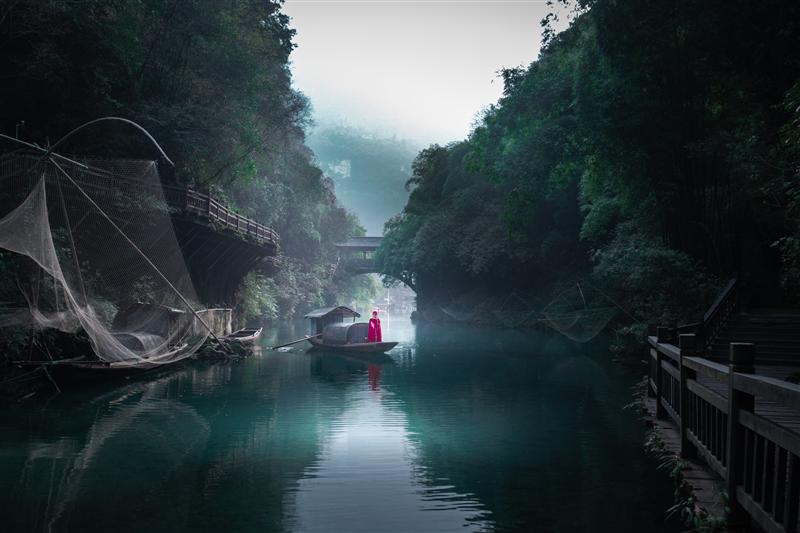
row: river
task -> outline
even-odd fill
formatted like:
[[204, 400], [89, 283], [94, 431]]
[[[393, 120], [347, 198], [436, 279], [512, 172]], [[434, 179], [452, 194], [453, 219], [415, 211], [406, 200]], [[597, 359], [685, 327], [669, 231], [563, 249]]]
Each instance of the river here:
[[[555, 334], [412, 324], [406, 320], [384, 320], [384, 339], [401, 341], [386, 359], [369, 362], [346, 357], [308, 354], [303, 346], [284, 353], [266, 350], [236, 363], [186, 362], [175, 368], [113, 384], [62, 384], [62, 394], [0, 408], [0, 504], [3, 531], [145, 532], [378, 531], [679, 532], [679, 524], [665, 520], [665, 511], [672, 503], [672, 483], [641, 450], [645, 429], [632, 410], [624, 410], [639, 375], [614, 363], [602, 348], [574, 344]], [[302, 333], [302, 324], [287, 324], [261, 336], [264, 347]]]

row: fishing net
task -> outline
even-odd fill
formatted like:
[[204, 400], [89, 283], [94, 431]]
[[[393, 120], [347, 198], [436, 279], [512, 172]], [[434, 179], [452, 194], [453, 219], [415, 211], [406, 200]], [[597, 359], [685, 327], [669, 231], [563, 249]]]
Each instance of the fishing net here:
[[462, 311], [449, 307], [444, 307], [440, 306], [440, 310], [448, 317], [453, 320], [458, 322], [462, 322], [469, 321], [475, 318], [478, 315], [473, 311]]
[[499, 309], [493, 311], [493, 313], [498, 320], [505, 325], [512, 328], [530, 327], [538, 320], [540, 313], [524, 298], [519, 295], [515, 292], [511, 292], [504, 300]]
[[473, 291], [473, 292], [450, 297], [449, 303], [445, 306], [438, 306], [439, 309], [449, 320], [457, 322], [468, 322], [485, 319], [486, 308], [485, 304], [492, 299], [492, 295], [488, 295], [480, 291]]
[[[99, 360], [121, 365], [160, 364], [173, 362], [192, 355], [206, 339], [207, 329], [189, 307], [197, 309], [197, 298], [173, 228], [168, 207], [155, 162], [143, 160], [73, 160], [54, 155], [43, 158], [40, 152], [7, 151], [0, 158], [0, 248], [20, 254], [30, 266], [17, 282], [29, 306], [28, 318], [37, 328], [53, 328], [69, 332], [85, 331]], [[22, 315], [16, 310], [3, 315], [6, 322]], [[198, 316], [206, 320], [204, 310]]]
[[545, 323], [560, 333], [574, 341], [581, 343], [588, 342], [599, 334], [614, 317], [617, 313], [618, 307], [611, 302], [600, 292], [587, 285], [576, 284], [575, 286], [562, 292], [542, 310]]
[[447, 306], [436, 306], [442, 316], [422, 316], [427, 320], [437, 320], [443, 317], [456, 322], [466, 322], [485, 323], [510, 328], [536, 328], [546, 325], [575, 342], [584, 343], [591, 340], [601, 333], [620, 310], [627, 312], [600, 291], [586, 282], [581, 282], [562, 292], [542, 308], [542, 303], [534, 296], [514, 291], [507, 293], [501, 300], [498, 294], [483, 294], [476, 292], [455, 297], [451, 296]]

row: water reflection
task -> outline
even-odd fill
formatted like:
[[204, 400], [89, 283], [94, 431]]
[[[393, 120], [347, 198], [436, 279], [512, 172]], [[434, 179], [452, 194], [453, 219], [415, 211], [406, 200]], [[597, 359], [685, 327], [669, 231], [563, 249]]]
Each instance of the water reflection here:
[[474, 531], [488, 529], [487, 513], [479, 501], [470, 494], [458, 492], [450, 483], [433, 483], [420, 463], [417, 444], [409, 433], [406, 415], [396, 394], [381, 387], [380, 378], [384, 368], [392, 369], [393, 363], [359, 362], [349, 358], [326, 354], [319, 357], [316, 369], [340, 379], [349, 378], [344, 412], [331, 421], [319, 458], [305, 473], [304, 478], [298, 483], [294, 497], [296, 518], [293, 530], [300, 531]]
[[[413, 371], [394, 375], [385, 385], [395, 391], [408, 418], [409, 431], [418, 447], [420, 465], [435, 479], [449, 480], [458, 490], [474, 494], [491, 512], [494, 531], [674, 531], [676, 524], [664, 524], [663, 510], [670, 498], [668, 485], [655, 477], [652, 463], [641, 453], [642, 429], [637, 420], [620, 409], [629, 402], [632, 379], [606, 360], [596, 347], [577, 346], [559, 337], [527, 332], [489, 332], [464, 328], [436, 335], [422, 327], [419, 332]], [[624, 505], [609, 505], [609, 495]]]
[[[39, 426], [27, 443], [27, 450], [4, 450], [4, 457], [24, 457], [15, 486], [4, 489], [15, 512], [11, 515], [11, 526], [25, 531], [110, 530], [136, 519], [142, 513], [166, 528], [184, 523], [190, 511], [189, 501], [182, 497], [182, 484], [188, 481], [209, 434], [209, 424], [191, 407], [169, 397], [169, 388], [178, 376], [152, 380], [145, 387], [140, 384], [123, 387], [87, 402], [69, 403], [58, 409], [47, 409], [37, 414], [38, 420], [29, 420]], [[92, 421], [87, 427], [70, 417], [76, 410], [91, 413]], [[173, 494], [168, 508], [159, 496], [167, 493]], [[3, 461], [3, 481], [8, 481], [7, 462]], [[68, 434], [57, 429], [61, 425], [68, 427]], [[153, 479], [160, 483], [154, 491]], [[139, 461], [138, 457], [148, 457], [148, 461]]]
[[[120, 385], [70, 387], [48, 404], [32, 402], [0, 409], [0, 505], [10, 531], [559, 531], [675, 531], [675, 526], [663, 523], [664, 510], [671, 502], [670, 484], [641, 453], [642, 428], [632, 415], [620, 410], [628, 402], [633, 379], [596, 349], [574, 345], [558, 337], [519, 332], [420, 326], [386, 317], [386, 336], [401, 343], [387, 356], [367, 359], [308, 353], [299, 348], [285, 353], [266, 350], [237, 364], [188, 363], [182, 368]], [[265, 346], [302, 335], [302, 323], [263, 334]]]

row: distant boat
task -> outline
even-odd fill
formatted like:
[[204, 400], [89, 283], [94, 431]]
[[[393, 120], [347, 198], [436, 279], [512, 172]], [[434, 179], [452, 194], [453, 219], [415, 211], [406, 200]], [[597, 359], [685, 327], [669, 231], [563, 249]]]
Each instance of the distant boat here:
[[[344, 306], [335, 306], [315, 310], [305, 315], [310, 321], [310, 335], [306, 338], [312, 345], [312, 349], [349, 353], [384, 353], [395, 347], [398, 342], [367, 342], [368, 323], [354, 321], [360, 314], [355, 311]], [[345, 318], [352, 318], [353, 322], [345, 322]]]
[[224, 339], [241, 343], [242, 344], [251, 344], [255, 342], [260, 336], [263, 328], [256, 328], [254, 329], [241, 329], [230, 334], [224, 337]]

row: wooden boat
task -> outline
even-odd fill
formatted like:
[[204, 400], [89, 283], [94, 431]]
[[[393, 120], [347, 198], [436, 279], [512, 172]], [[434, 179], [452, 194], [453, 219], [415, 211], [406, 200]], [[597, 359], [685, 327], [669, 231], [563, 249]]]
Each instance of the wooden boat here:
[[399, 343], [395, 342], [365, 342], [338, 344], [327, 343], [317, 337], [309, 337], [308, 340], [312, 345], [312, 349], [344, 353], [384, 353], [395, 347]]
[[[360, 314], [346, 306], [333, 306], [312, 311], [306, 315], [310, 322], [310, 335], [305, 338], [312, 344], [312, 349], [343, 353], [361, 354], [370, 353], [385, 353], [396, 346], [398, 342], [367, 342], [368, 323], [354, 321]], [[344, 322], [347, 318], [352, 318], [352, 322]]]
[[14, 361], [11, 363], [19, 367], [42, 367], [55, 374], [62, 377], [81, 379], [124, 377], [166, 367], [180, 362], [185, 359], [174, 360], [170, 358], [184, 349], [186, 345], [178, 345], [168, 352], [156, 358], [148, 359], [140, 359], [128, 361], [116, 361], [110, 362], [82, 357], [49, 361]]
[[238, 342], [244, 344], [251, 344], [255, 342], [260, 336], [263, 328], [257, 328], [255, 329], [241, 329], [230, 334], [224, 337], [224, 339]]

